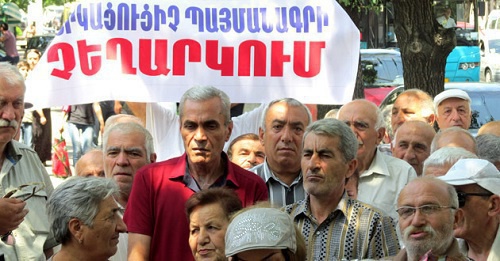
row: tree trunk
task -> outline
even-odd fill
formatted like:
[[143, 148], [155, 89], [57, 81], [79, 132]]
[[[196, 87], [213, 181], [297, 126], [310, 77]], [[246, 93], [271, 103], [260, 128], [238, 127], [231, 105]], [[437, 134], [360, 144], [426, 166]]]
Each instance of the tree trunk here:
[[447, 57], [456, 44], [455, 32], [453, 28], [445, 29], [439, 25], [433, 12], [432, 4], [432, 0], [393, 0], [395, 19], [395, 31], [398, 43], [400, 48], [404, 71], [404, 77], [405, 89], [416, 88], [426, 91], [433, 96], [444, 90], [444, 73]]

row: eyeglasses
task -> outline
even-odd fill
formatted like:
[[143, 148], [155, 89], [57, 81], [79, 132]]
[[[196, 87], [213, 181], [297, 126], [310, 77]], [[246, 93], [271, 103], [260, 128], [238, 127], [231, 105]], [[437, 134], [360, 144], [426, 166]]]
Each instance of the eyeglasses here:
[[[21, 198], [19, 198], [23, 201], [25, 201], [29, 199], [35, 195], [40, 191], [45, 188], [45, 184], [43, 183], [32, 183], [28, 184], [20, 185], [19, 187], [12, 190], [6, 193], [2, 198], [13, 198], [11, 197], [17, 198], [15, 194], [28, 195]], [[12, 234], [12, 231], [9, 231], [9, 232], [5, 234], [0, 236], [0, 240], [6, 244], [9, 245], [14, 245], [15, 241], [15, 239]], [[25, 193], [28, 192], [29, 194]]]
[[401, 207], [396, 210], [399, 216], [404, 219], [408, 218], [416, 213], [417, 210], [419, 210], [421, 214], [426, 215], [424, 216], [429, 216], [434, 214], [442, 209], [446, 209], [448, 208], [452, 209], [456, 209], [455, 207], [451, 206], [443, 206], [432, 204], [427, 204], [429, 205], [424, 205], [417, 207], [405, 206]]
[[459, 208], [461, 208], [465, 206], [466, 200], [468, 196], [476, 196], [485, 197], [489, 197], [493, 195], [493, 193], [468, 193], [460, 191], [457, 191], [458, 200], [459, 204]]
[[26, 195], [27, 193], [26, 192], [30, 193], [29, 194], [23, 198], [19, 198], [24, 201], [25, 201], [29, 199], [37, 193], [45, 188], [45, 184], [43, 183], [32, 183], [28, 184], [21, 185], [17, 188], [16, 188], [6, 193], [3, 197], [4, 198], [9, 198], [13, 197], [16, 198], [18, 197], [14, 195], [19, 193], [17, 192], [21, 192], [18, 194]]

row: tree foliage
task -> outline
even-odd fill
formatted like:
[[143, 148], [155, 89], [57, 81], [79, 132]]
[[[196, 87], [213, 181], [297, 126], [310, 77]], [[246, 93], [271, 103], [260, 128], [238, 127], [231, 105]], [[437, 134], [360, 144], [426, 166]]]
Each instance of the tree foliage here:
[[[10, 3], [10, 2], [14, 3], [21, 9], [26, 12], [28, 11], [28, 6], [30, 3], [34, 3], [34, 0], [0, 0], [0, 4], [6, 3]], [[74, 1], [68, 0], [43, 0], [43, 7], [44, 7], [52, 5], [63, 5], [66, 3], [72, 2]]]

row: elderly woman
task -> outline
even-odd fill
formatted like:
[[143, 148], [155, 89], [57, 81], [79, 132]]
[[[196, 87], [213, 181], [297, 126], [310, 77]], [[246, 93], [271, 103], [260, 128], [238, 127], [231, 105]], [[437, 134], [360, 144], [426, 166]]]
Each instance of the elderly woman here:
[[61, 250], [50, 259], [54, 261], [66, 260], [90, 260], [94, 261], [107, 260], [114, 255], [117, 250], [118, 238], [120, 233], [126, 232], [126, 226], [119, 214], [120, 209], [115, 201], [114, 197], [118, 192], [118, 188], [113, 180], [94, 177], [73, 177], [68, 179], [56, 188], [49, 199], [47, 205], [48, 216], [52, 231], [56, 240], [62, 244]]
[[194, 194], [186, 201], [186, 210], [189, 221], [190, 234], [189, 237], [189, 244], [195, 260], [226, 260], [225, 255], [225, 249], [224, 238], [231, 214], [241, 209], [243, 205], [233, 190], [225, 188], [211, 188]]
[[294, 223], [291, 217], [286, 213], [271, 207], [267, 204], [259, 204], [245, 209], [235, 214], [230, 223], [227, 229], [225, 238], [226, 254], [232, 261], [245, 260], [265, 260], [302, 261], [306, 259], [306, 253], [305, 242], [300, 232]]

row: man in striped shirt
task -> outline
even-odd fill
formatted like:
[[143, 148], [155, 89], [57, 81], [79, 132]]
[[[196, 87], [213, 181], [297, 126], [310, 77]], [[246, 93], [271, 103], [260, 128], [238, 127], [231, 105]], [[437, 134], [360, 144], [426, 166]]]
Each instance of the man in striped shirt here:
[[385, 215], [379, 210], [369, 205], [356, 200], [350, 199], [345, 191], [345, 185], [349, 177], [351, 177], [357, 167], [357, 161], [356, 156], [358, 143], [354, 134], [346, 124], [336, 119], [323, 119], [311, 124], [306, 130], [304, 136], [301, 165], [304, 181], [304, 188], [308, 195], [305, 199], [284, 208], [285, 212], [289, 213], [297, 224], [305, 239], [307, 247], [307, 260], [332, 260], [375, 259], [395, 255], [399, 249], [399, 244], [394, 223], [391, 217]]
[[273, 205], [282, 206], [296, 202], [305, 198], [300, 165], [300, 161], [302, 149], [302, 136], [306, 127], [310, 124], [312, 118], [309, 109], [299, 101], [292, 98], [285, 98], [272, 101], [265, 108], [259, 132], [259, 138], [264, 147], [266, 158], [263, 163], [250, 169], [262, 178], [266, 183], [269, 193], [269, 200]]

